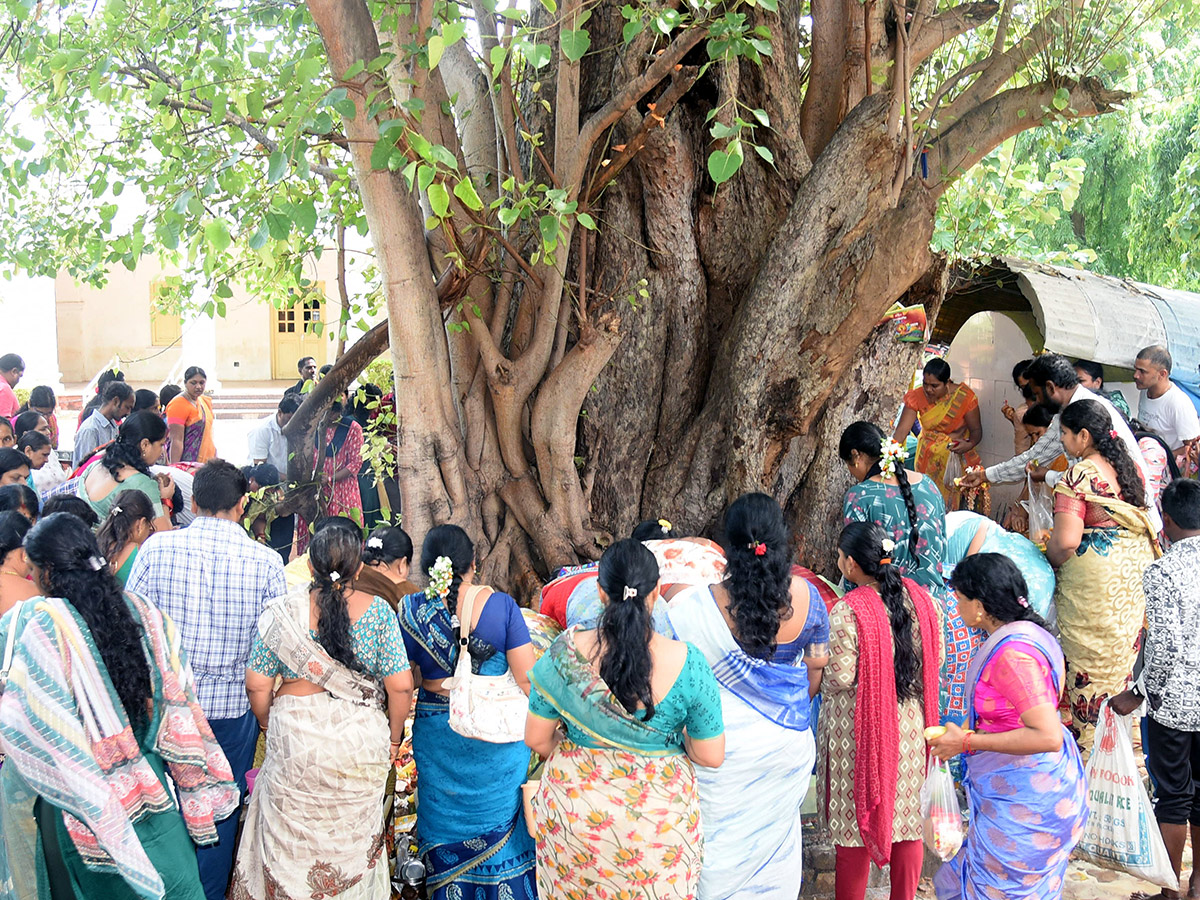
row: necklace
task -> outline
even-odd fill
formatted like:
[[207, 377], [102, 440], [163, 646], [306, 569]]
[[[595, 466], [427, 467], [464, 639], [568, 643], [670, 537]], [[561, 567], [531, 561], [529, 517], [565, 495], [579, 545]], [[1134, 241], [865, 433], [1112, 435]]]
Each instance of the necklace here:
[[21, 574], [11, 570], [0, 570], [0, 574], [9, 575], [23, 579], [26, 577]]

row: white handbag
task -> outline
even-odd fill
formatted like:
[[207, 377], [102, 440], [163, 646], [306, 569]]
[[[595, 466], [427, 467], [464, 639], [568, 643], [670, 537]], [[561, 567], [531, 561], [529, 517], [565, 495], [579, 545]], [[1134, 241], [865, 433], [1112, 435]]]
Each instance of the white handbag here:
[[465, 737], [493, 743], [511, 743], [523, 740], [528, 709], [528, 698], [517, 683], [510, 669], [500, 676], [484, 676], [473, 673], [468, 648], [475, 599], [481, 590], [490, 591], [487, 586], [473, 586], [466, 594], [462, 608], [459, 612], [459, 655], [453, 677], [442, 684], [449, 690], [449, 724], [452, 730]]

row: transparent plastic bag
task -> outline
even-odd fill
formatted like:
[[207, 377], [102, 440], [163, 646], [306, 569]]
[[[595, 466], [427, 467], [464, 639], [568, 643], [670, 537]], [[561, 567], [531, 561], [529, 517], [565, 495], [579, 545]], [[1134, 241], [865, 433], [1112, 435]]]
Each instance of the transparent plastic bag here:
[[956, 482], [963, 476], [964, 472], [961, 455], [950, 451], [943, 478], [943, 484], [948, 488], [953, 488], [957, 486]]
[[1031, 476], [1027, 471], [1027, 488], [1029, 499], [1021, 502], [1028, 513], [1028, 538], [1040, 547], [1044, 548], [1053, 525], [1053, 501], [1050, 493], [1044, 484], [1034, 482]]
[[962, 817], [958, 805], [952, 777], [947, 763], [930, 754], [925, 781], [920, 796], [924, 843], [940, 860], [947, 861], [956, 855], [963, 844], [964, 836]]
[[1089, 814], [1085, 832], [1076, 849], [1076, 855], [1104, 868], [1121, 871], [1169, 889], [1178, 890], [1178, 884], [1137, 765], [1130, 734], [1129, 717], [1114, 714], [1106, 700], [1101, 708], [1094, 737], [1093, 750], [1087, 765]]

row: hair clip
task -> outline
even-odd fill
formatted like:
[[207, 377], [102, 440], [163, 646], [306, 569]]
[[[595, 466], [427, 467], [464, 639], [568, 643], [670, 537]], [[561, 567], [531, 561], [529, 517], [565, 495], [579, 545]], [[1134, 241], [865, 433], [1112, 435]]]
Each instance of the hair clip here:
[[1028, 609], [1030, 606], [1029, 602], [1026, 597], [1020, 595], [1017, 599], [1018, 604], [1022, 607]]
[[767, 550], [766, 544], [760, 541], [753, 541], [747, 545], [749, 549], [753, 551], [756, 556], [763, 556], [766, 554]]
[[115, 505], [110, 508], [110, 514], [116, 515], [122, 513], [122, 509], [119, 505]]
[[658, 524], [664, 533], [670, 532], [672, 529], [672, 525], [670, 521], [663, 518], [658, 519]]
[[891, 557], [885, 556], [880, 559], [879, 562], [880, 565], [890, 565], [893, 561]]
[[1114, 429], [1110, 429], [1109, 434], [1110, 438], [1114, 440], [1118, 438], [1118, 432]]
[[371, 536], [368, 540], [366, 544], [367, 547], [373, 549], [383, 549], [383, 543], [382, 539], [376, 536]]
[[88, 558], [87, 563], [90, 568], [94, 571], [99, 571], [107, 565], [107, 560], [102, 556], [93, 555]]
[[631, 586], [624, 586], [622, 593], [622, 601], [635, 598], [639, 595], [637, 589]]
[[335, 571], [329, 573], [329, 580], [335, 584], [340, 581], [341, 577], [339, 573]]

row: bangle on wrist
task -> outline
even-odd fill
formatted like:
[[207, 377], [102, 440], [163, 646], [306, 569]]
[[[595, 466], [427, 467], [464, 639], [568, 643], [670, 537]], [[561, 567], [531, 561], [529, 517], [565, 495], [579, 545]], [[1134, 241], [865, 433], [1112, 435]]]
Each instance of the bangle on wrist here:
[[963, 732], [962, 752], [966, 755], [973, 755], [974, 751], [970, 748], [970, 738], [975, 734], [975, 730], [967, 730]]

